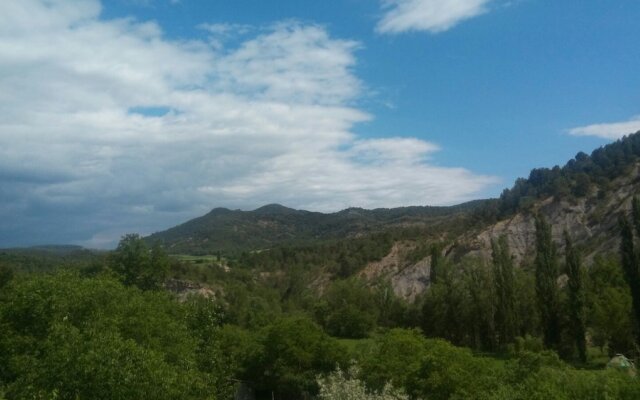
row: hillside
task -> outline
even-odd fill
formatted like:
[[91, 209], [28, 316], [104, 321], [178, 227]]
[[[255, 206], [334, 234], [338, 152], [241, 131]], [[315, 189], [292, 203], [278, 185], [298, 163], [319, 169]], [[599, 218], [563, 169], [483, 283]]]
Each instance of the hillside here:
[[[560, 198], [551, 196], [535, 202], [526, 210], [519, 211], [513, 215], [488, 225], [472, 229], [446, 243], [446, 254], [456, 262], [471, 258], [491, 262], [491, 241], [505, 236], [516, 265], [530, 264], [533, 262], [535, 246], [535, 225], [534, 221], [536, 213], [543, 214], [552, 226], [552, 235], [560, 253], [564, 252], [563, 232], [567, 231], [582, 250], [586, 263], [591, 264], [595, 255], [616, 254], [620, 244], [618, 221], [620, 215], [630, 213], [632, 197], [640, 195], [640, 163], [627, 174], [616, 179], [612, 185], [615, 189], [604, 192], [593, 186], [585, 196], [578, 198]], [[424, 257], [417, 260], [413, 256], [421, 242], [420, 237], [396, 241], [387, 256], [380, 260], [368, 263], [359, 274], [370, 281], [381, 279], [389, 280], [397, 296], [410, 300], [423, 293], [430, 284], [429, 280], [431, 260], [427, 252], [423, 252]]]
[[[269, 205], [253, 211], [218, 209], [177, 227], [150, 236], [148, 240], [162, 242], [171, 253], [210, 253], [214, 251], [243, 250], [247, 252], [239, 258], [239, 265], [269, 271], [283, 271], [298, 265], [313, 274], [311, 285], [321, 290], [334, 277], [356, 273], [371, 282], [384, 281], [390, 282], [396, 295], [409, 300], [416, 299], [430, 284], [430, 245], [439, 242], [447, 257], [456, 263], [466, 258], [477, 258], [488, 261], [491, 255], [491, 241], [505, 234], [512, 254], [518, 265], [532, 262], [535, 239], [534, 216], [539, 212], [551, 222], [554, 240], [563, 252], [562, 234], [565, 230], [570, 233], [590, 263], [595, 255], [617, 252], [619, 241], [617, 227], [619, 215], [629, 211], [632, 197], [640, 193], [640, 132], [595, 150], [591, 155], [580, 153], [563, 167], [533, 169], [528, 179], [519, 179], [511, 189], [505, 190], [499, 199], [476, 201], [453, 207], [415, 207], [369, 210], [351, 208], [337, 213], [325, 214], [291, 209], [278, 205]], [[386, 231], [390, 238], [373, 238], [367, 243], [356, 240]], [[252, 254], [251, 250], [274, 249]], [[333, 242], [329, 239], [348, 239]]]
[[245, 251], [266, 249], [278, 246], [306, 245], [325, 240], [358, 237], [395, 228], [415, 228], [434, 227], [456, 216], [468, 213], [484, 205], [487, 200], [480, 200], [449, 207], [435, 207], [423, 206], [368, 210], [359, 208], [350, 208], [334, 213], [323, 213], [292, 209], [276, 204], [267, 205], [252, 211], [231, 210], [224, 208], [216, 208], [207, 214], [165, 231], [152, 234], [146, 240], [151, 243], [159, 242], [172, 254], [212, 254], [218, 251]]

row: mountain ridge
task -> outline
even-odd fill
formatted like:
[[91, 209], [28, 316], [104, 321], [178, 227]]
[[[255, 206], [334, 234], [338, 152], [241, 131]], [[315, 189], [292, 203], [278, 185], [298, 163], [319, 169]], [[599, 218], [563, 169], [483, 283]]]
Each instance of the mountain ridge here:
[[[528, 178], [517, 178], [512, 188], [505, 189], [499, 198], [475, 200], [452, 206], [413, 206], [393, 208], [378, 208], [370, 210], [354, 207], [331, 213], [325, 213], [293, 209], [280, 204], [268, 204], [251, 211], [232, 210], [224, 208], [214, 208], [209, 213], [169, 229], [149, 235], [146, 240], [160, 243], [171, 253], [210, 254], [218, 252], [236, 252], [262, 250], [280, 246], [308, 245], [326, 240], [340, 240], [360, 237], [386, 231], [413, 229], [432, 232], [437, 231], [456, 243], [451, 250], [454, 255], [460, 256], [468, 253], [487, 254], [487, 243], [496, 236], [485, 232], [503, 233], [528, 231], [526, 240], [511, 242], [517, 258], [524, 258], [528, 251], [522, 243], [530, 243], [531, 215], [536, 212], [549, 213], [554, 223], [581, 232], [592, 229], [587, 220], [597, 220], [606, 207], [622, 207], [608, 196], [624, 185], [627, 195], [637, 194], [640, 183], [638, 167], [640, 160], [640, 131], [594, 150], [590, 155], [580, 152], [562, 167], [534, 168]], [[584, 221], [568, 223], [567, 218], [578, 218], [572, 213], [563, 212], [579, 203], [583, 211], [579, 217]], [[612, 229], [613, 220], [607, 219], [606, 224]]]
[[200, 254], [227, 251], [259, 250], [279, 245], [297, 245], [322, 240], [356, 237], [392, 228], [422, 227], [437, 223], [443, 219], [467, 212], [483, 205], [489, 200], [474, 200], [451, 206], [413, 206], [393, 208], [377, 208], [371, 210], [353, 207], [330, 213], [294, 209], [278, 204], [272, 203], [250, 211], [234, 210], [218, 207], [206, 214], [164, 231], [154, 233], [146, 237], [147, 241], [161, 244], [171, 253], [187, 253]]

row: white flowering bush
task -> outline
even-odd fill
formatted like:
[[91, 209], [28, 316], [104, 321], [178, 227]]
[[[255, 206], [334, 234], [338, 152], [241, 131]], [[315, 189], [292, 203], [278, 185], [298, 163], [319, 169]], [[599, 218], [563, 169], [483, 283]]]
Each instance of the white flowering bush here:
[[318, 383], [320, 390], [318, 400], [408, 400], [408, 396], [402, 391], [394, 388], [388, 382], [380, 393], [371, 392], [367, 390], [363, 382], [356, 378], [359, 372], [357, 367], [353, 366], [347, 371], [344, 371], [339, 368], [327, 376], [318, 378]]

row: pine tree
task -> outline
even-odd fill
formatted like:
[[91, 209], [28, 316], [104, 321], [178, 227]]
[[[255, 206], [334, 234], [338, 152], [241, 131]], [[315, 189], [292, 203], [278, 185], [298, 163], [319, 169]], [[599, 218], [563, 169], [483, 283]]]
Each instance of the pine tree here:
[[506, 236], [502, 235], [497, 241], [492, 240], [492, 250], [494, 283], [496, 292], [496, 303], [495, 326], [499, 336], [498, 340], [499, 344], [511, 343], [515, 337], [517, 329], [515, 306], [514, 277], [513, 262], [510, 253]]
[[542, 215], [538, 215], [535, 220], [536, 230], [536, 255], [535, 262], [536, 290], [538, 306], [540, 314], [545, 346], [549, 348], [556, 348], [559, 343], [560, 335], [559, 310], [559, 299], [557, 283], [558, 269], [556, 252], [556, 247], [552, 240], [551, 226], [547, 222]]
[[569, 312], [570, 328], [578, 353], [579, 359], [583, 362], [587, 362], [586, 345], [586, 322], [585, 305], [586, 301], [585, 297], [584, 276], [581, 263], [581, 257], [579, 252], [573, 245], [570, 235], [564, 231], [565, 247], [566, 271], [568, 276], [569, 303]]

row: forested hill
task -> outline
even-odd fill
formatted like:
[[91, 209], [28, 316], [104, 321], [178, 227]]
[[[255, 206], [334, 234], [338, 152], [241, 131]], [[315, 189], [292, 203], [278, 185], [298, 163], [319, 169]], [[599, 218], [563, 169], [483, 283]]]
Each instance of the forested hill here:
[[399, 228], [435, 226], [458, 215], [466, 214], [484, 205], [488, 200], [478, 200], [454, 206], [441, 207], [420, 206], [369, 210], [358, 208], [350, 208], [334, 213], [323, 213], [292, 209], [278, 204], [270, 204], [251, 211], [231, 210], [224, 208], [216, 208], [207, 214], [165, 231], [152, 234], [146, 240], [151, 243], [161, 243], [170, 253], [209, 254], [219, 251], [250, 250], [266, 249], [275, 246], [308, 244], [320, 240], [356, 237], [394, 228]]
[[[147, 238], [148, 242], [159, 242], [171, 253], [210, 254], [220, 251], [255, 250], [271, 248], [275, 246], [305, 245], [328, 239], [352, 238], [393, 229], [418, 228], [439, 231], [450, 236], [457, 234], [454, 230], [467, 229], [480, 230], [540, 208], [541, 204], [550, 199], [557, 204], [562, 201], [566, 204], [587, 203], [592, 206], [596, 203], [603, 203], [603, 207], [591, 207], [599, 213], [607, 212], [601, 208], [613, 205], [610, 194], [617, 191], [623, 182], [627, 195], [634, 194], [636, 167], [640, 159], [640, 131], [593, 151], [591, 155], [581, 152], [563, 166], [533, 169], [527, 178], [518, 178], [512, 188], [504, 190], [499, 199], [478, 200], [450, 207], [437, 207], [421, 206], [370, 210], [351, 208], [328, 214], [291, 209], [277, 204], [267, 205], [252, 211], [231, 210], [217, 207], [207, 214], [165, 231], [156, 233]], [[598, 218], [593, 218], [589, 213], [584, 217], [592, 219], [591, 223], [598, 224]]]
[[512, 215], [516, 212], [529, 209], [536, 201], [553, 196], [558, 199], [573, 198], [580, 198], [589, 195], [592, 190], [596, 189], [604, 192], [616, 189], [614, 181], [633, 172], [633, 169], [640, 160], [640, 130], [614, 142], [596, 149], [589, 155], [581, 151], [562, 167], [558, 166], [551, 168], [536, 168], [531, 170], [528, 179], [519, 178], [511, 189], [505, 189], [497, 202], [492, 203], [496, 207], [493, 211], [495, 217], [502, 218]]

